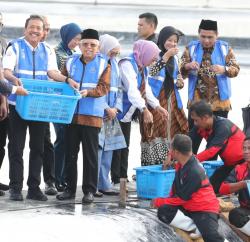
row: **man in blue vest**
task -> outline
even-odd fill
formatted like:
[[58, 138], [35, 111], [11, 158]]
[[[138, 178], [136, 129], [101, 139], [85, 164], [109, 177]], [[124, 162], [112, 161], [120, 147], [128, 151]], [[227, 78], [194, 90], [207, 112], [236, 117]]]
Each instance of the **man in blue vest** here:
[[105, 57], [99, 53], [99, 35], [97, 31], [93, 29], [85, 29], [81, 35], [81, 41], [79, 46], [82, 54], [74, 54], [67, 60], [65, 73], [78, 82], [80, 86], [79, 89], [83, 98], [78, 102], [72, 123], [66, 127], [65, 134], [65, 145], [66, 149], [65, 158], [65, 179], [67, 186], [63, 194], [57, 195], [57, 199], [61, 200], [74, 199], [77, 187], [77, 162], [80, 145], [82, 142], [83, 156], [83, 177], [82, 190], [84, 195], [82, 199], [82, 204], [87, 204], [92, 203], [94, 199], [93, 195], [97, 189], [98, 165], [98, 135], [101, 127], [106, 106], [106, 99], [105, 95], [108, 93], [110, 85], [110, 66]]
[[[231, 105], [230, 101], [231, 93], [231, 87], [230, 78], [235, 77], [238, 75], [240, 69], [237, 63], [232, 49], [227, 42], [218, 39], [218, 35], [217, 22], [212, 20], [202, 20], [199, 26], [199, 40], [193, 41], [190, 42], [183, 53], [181, 71], [184, 78], [188, 77], [189, 82], [188, 91], [188, 107], [190, 107], [193, 103], [202, 99], [209, 103], [211, 105], [214, 115], [227, 118], [229, 110], [231, 110]], [[189, 124], [191, 129], [193, 125], [189, 114]]]
[[[20, 86], [21, 82], [20, 78], [47, 80], [49, 76], [52, 79], [63, 82], [67, 81], [71, 85], [78, 88], [78, 84], [73, 80], [64, 76], [58, 71], [55, 54], [51, 48], [43, 42], [41, 40], [44, 34], [44, 21], [42, 17], [38, 15], [32, 15], [26, 20], [24, 33], [24, 37], [12, 41], [6, 51], [6, 54], [3, 59], [4, 77], [14, 85]], [[41, 179], [42, 158], [44, 143], [44, 136], [45, 126], [43, 122], [27, 121], [22, 119], [15, 110], [15, 95], [9, 95], [9, 107], [10, 111], [9, 118], [9, 142], [8, 147], [9, 157], [10, 197], [11, 200], [19, 201], [23, 200], [22, 192], [23, 182], [23, 152], [25, 144], [26, 133], [27, 127], [29, 127], [30, 141], [29, 140], [30, 152], [29, 161], [28, 190], [27, 199], [46, 201], [47, 197], [42, 192], [39, 187]]]

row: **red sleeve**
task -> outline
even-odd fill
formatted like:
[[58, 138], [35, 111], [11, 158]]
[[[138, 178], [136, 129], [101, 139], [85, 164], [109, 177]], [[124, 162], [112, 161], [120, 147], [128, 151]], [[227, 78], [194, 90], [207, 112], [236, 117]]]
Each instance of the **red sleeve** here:
[[181, 199], [182, 198], [177, 197], [171, 198], [171, 197], [169, 198], [157, 198], [153, 200], [154, 206], [158, 208], [159, 207], [166, 204], [175, 206], [179, 206], [184, 204], [185, 203], [187, 202]]
[[203, 151], [196, 155], [197, 158], [200, 162], [205, 161], [206, 161], [212, 158], [218, 153], [221, 148], [222, 147], [219, 147], [213, 146]]
[[220, 187], [219, 192], [222, 196], [223, 195], [230, 194], [230, 184], [228, 183], [223, 182]]

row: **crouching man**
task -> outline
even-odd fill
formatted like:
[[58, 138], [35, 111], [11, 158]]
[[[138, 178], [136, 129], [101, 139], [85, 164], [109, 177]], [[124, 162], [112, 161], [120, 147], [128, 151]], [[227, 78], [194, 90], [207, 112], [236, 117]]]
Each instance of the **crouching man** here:
[[243, 144], [243, 155], [245, 162], [236, 166], [231, 172], [227, 179], [222, 184], [219, 191], [223, 195], [238, 192], [238, 199], [241, 206], [230, 211], [229, 215], [229, 219], [230, 223], [237, 227], [241, 231], [249, 236], [250, 236], [250, 191], [248, 191], [247, 185], [248, 181], [250, 184], [250, 137], [246, 137]]
[[170, 151], [173, 159], [177, 161], [175, 178], [172, 186], [172, 190], [169, 198], [157, 198], [152, 201], [152, 205], [154, 208], [158, 208], [158, 216], [161, 221], [168, 224], [189, 232], [195, 232], [190, 234], [192, 237], [201, 234], [205, 242], [220, 242], [227, 241], [218, 233], [218, 221], [219, 203], [203, 168], [199, 163], [199, 162], [192, 153], [192, 141], [188, 136], [180, 134], [176, 134], [172, 142]]

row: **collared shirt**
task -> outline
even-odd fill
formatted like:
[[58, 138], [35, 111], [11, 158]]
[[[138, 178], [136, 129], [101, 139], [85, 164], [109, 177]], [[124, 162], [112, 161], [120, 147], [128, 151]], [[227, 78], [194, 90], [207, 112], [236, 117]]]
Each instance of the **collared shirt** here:
[[120, 63], [119, 64], [120, 73], [122, 82], [123, 90], [123, 91], [127, 92], [128, 98], [134, 107], [139, 109], [140, 110], [141, 110], [146, 107], [146, 102], [153, 108], [155, 108], [160, 105], [158, 100], [153, 94], [150, 86], [149, 85], [147, 80], [145, 80], [146, 100], [146, 101], [144, 99], [141, 94], [139, 89], [137, 87], [137, 74], [134, 69], [132, 65], [129, 60], [125, 60]]
[[[109, 63], [101, 75], [99, 79], [98, 83], [95, 88], [91, 89], [88, 90], [87, 98], [88, 97], [100, 97], [105, 95], [109, 92], [110, 84], [111, 68]], [[82, 125], [100, 128], [102, 127], [103, 118], [94, 116], [87, 115], [75, 114], [73, 118], [72, 123]], [[68, 76], [68, 71], [71, 67], [66, 65], [68, 64], [65, 64], [63, 69], [62, 72], [63, 75]], [[87, 65], [86, 64], [83, 59], [83, 57], [80, 58], [80, 59], [83, 65]]]
[[[8, 47], [5, 55], [3, 59], [3, 67], [4, 69], [8, 69], [14, 71], [17, 64], [17, 55], [14, 51], [13, 47], [11, 46], [9, 47]], [[57, 66], [56, 57], [54, 50], [46, 43], [45, 45], [48, 53], [48, 66], [47, 71], [54, 70], [58, 70]], [[30, 51], [35, 51], [37, 48], [32, 47], [29, 42], [24, 39], [24, 40], [29, 48], [32, 50]]]

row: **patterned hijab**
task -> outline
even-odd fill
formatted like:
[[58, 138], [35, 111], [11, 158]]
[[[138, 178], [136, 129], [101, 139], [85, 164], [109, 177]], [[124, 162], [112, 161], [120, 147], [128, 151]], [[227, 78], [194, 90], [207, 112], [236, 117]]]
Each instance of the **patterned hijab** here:
[[145, 67], [150, 65], [153, 59], [158, 57], [160, 51], [156, 44], [154, 42], [145, 40], [139, 40], [135, 42], [133, 47], [133, 51], [137, 65], [141, 68]]

